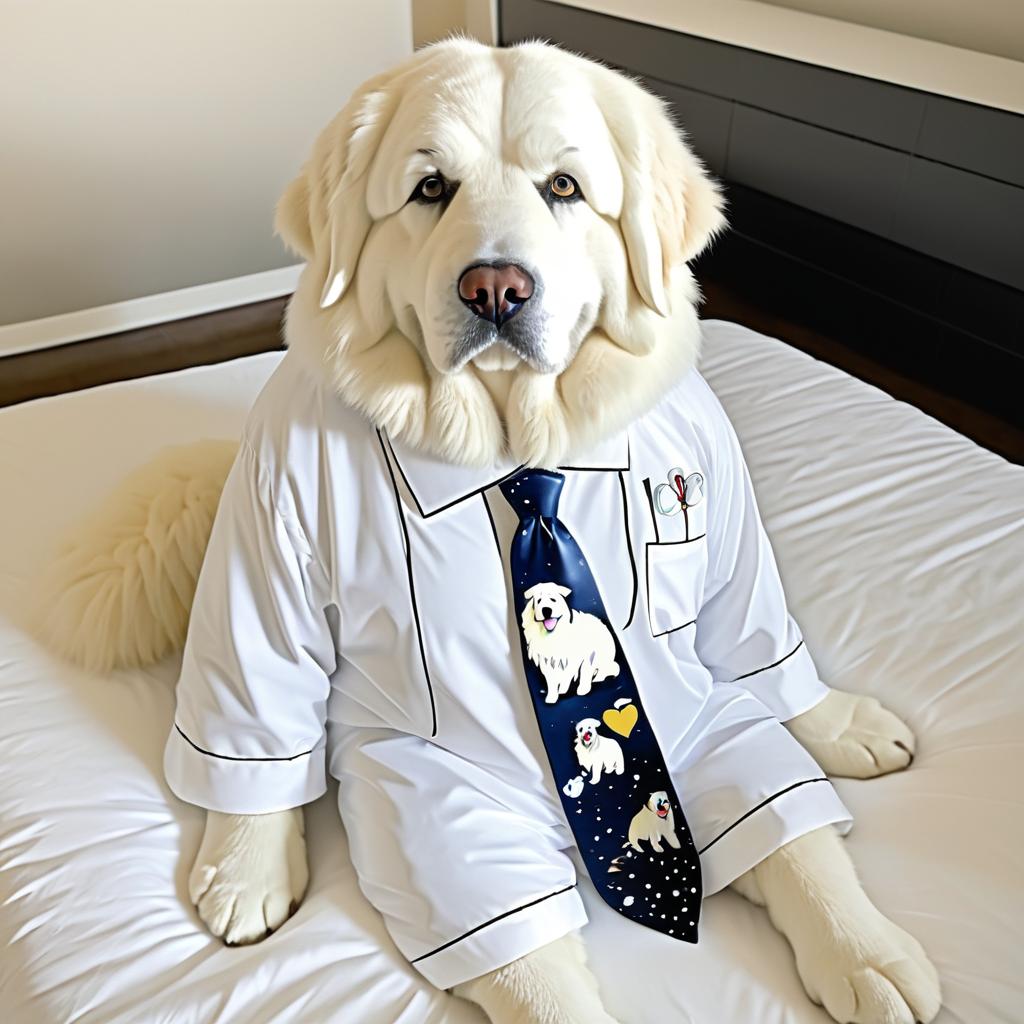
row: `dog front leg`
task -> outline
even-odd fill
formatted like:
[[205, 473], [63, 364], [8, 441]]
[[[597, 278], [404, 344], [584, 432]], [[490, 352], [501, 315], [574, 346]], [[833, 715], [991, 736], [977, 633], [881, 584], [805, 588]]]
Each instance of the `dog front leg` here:
[[571, 933], [501, 968], [454, 987], [455, 994], [480, 1006], [487, 1014], [492, 1024], [618, 1024], [604, 1008], [595, 978], [587, 965], [583, 943], [578, 933]]
[[189, 878], [189, 896], [210, 932], [231, 946], [258, 942], [286, 921], [303, 897], [308, 883], [308, 875], [302, 808], [260, 815], [232, 815], [209, 811], [200, 848]]
[[869, 778], [904, 769], [911, 763], [915, 749], [915, 737], [903, 721], [873, 698], [833, 689], [822, 701], [810, 710], [788, 721], [786, 726], [828, 774], [856, 778]]
[[765, 906], [775, 927], [786, 937], [795, 953], [797, 969], [808, 996], [843, 1024], [912, 1024], [932, 1021], [940, 1010], [941, 992], [937, 973], [918, 941], [882, 915], [864, 893], [842, 841], [831, 826], [813, 831], [784, 846], [733, 883], [734, 888], [753, 902]]

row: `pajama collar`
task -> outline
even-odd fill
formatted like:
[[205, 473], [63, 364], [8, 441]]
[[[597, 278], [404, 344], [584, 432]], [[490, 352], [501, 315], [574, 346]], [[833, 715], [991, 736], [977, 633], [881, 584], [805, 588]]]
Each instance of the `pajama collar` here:
[[[510, 459], [501, 460], [490, 468], [447, 463], [428, 452], [408, 446], [382, 432], [382, 440], [389, 448], [400, 473], [422, 516], [432, 516], [494, 486], [523, 467]], [[569, 463], [558, 467], [562, 471], [628, 471], [630, 462], [628, 430], [624, 430], [605, 439]]]

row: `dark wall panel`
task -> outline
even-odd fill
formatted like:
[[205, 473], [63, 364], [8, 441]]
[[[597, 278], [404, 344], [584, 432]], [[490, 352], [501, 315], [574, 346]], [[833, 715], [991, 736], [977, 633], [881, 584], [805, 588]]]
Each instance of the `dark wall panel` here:
[[896, 226], [895, 237], [913, 248], [1017, 288], [1024, 289], [1024, 190], [990, 179], [926, 160], [914, 158]]
[[921, 133], [915, 150], [918, 155], [1024, 187], [1024, 117], [1004, 111], [985, 108], [943, 97], [931, 96], [928, 101]]
[[890, 236], [910, 158], [907, 154], [737, 104], [734, 114], [726, 178], [883, 236]]

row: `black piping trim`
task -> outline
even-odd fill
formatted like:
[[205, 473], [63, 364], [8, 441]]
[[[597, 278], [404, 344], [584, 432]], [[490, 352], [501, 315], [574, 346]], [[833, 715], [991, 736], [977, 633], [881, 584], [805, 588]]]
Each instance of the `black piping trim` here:
[[705, 539], [706, 533], [693, 537], [671, 541], [661, 541], [654, 543], [648, 543], [646, 547], [656, 546], [662, 548], [672, 546], [682, 545], [692, 543], [699, 540]]
[[660, 532], [658, 527], [658, 523], [653, 500], [653, 496], [649, 477], [643, 479], [643, 484], [646, 494], [650, 510], [652, 525], [655, 533], [656, 543], [660, 543]]
[[[411, 496], [421, 517], [429, 518], [453, 507], [500, 484], [526, 468], [522, 463], [500, 477], [488, 483], [456, 497], [445, 504], [428, 512], [423, 507], [402, 466], [389, 437], [387, 437], [387, 447], [407, 489]], [[559, 466], [559, 471], [583, 472], [615, 472], [630, 471], [631, 455], [627, 441], [627, 462], [625, 467], [617, 466], [587, 467]], [[378, 436], [382, 435], [379, 429]]]
[[627, 494], [624, 476], [624, 472], [620, 471], [618, 475], [621, 489], [625, 536], [627, 545], [633, 582], [632, 599], [628, 618], [623, 629], [627, 628], [632, 624], [637, 604], [639, 580], [630, 531]]
[[763, 672], [767, 671], [780, 665], [797, 653], [804, 644], [804, 640], [802, 639], [793, 650], [777, 661], [772, 664], [737, 677], [729, 682], [734, 683], [746, 679]]
[[204, 755], [224, 760], [246, 762], [286, 762], [293, 761], [311, 754], [318, 748], [314, 747], [309, 750], [289, 756], [273, 757], [266, 756], [260, 757], [246, 757], [220, 754], [204, 749], [193, 742], [175, 721], [174, 728], [184, 740], [198, 752]]
[[703, 854], [722, 838], [748, 818], [774, 800], [797, 788], [811, 783], [828, 782], [828, 778], [820, 777], [800, 781], [789, 786], [772, 795], [744, 814], [709, 843], [698, 851], [699, 856]]
[[381, 431], [377, 429], [377, 434], [383, 456], [392, 484], [405, 544], [405, 553], [411, 603], [424, 675], [430, 700], [432, 723], [430, 737], [437, 736], [437, 717], [436, 704], [426, 658], [413, 574], [410, 538], [403, 505], [395, 477]]
[[[389, 438], [387, 438], [387, 445], [406, 487], [413, 499], [421, 518], [429, 518], [453, 507], [500, 484], [525, 468], [522, 464], [496, 479], [467, 493], [458, 496], [447, 503], [428, 512], [424, 510], [417, 495], [403, 469]], [[378, 435], [382, 433], [378, 429]]]
[[445, 950], [481, 930], [509, 916], [532, 907], [546, 900], [564, 893], [575, 888], [575, 882], [561, 889], [504, 912], [489, 920], [474, 927], [461, 935], [414, 959], [410, 963], [415, 964]]
[[659, 633], [652, 633], [652, 638], [657, 638], [668, 635], [675, 632], [689, 627], [695, 624], [697, 620], [691, 620], [690, 622], [674, 627], [668, 629]]
[[500, 541], [493, 514], [485, 491], [480, 496], [486, 512], [491, 528], [500, 562], [503, 569], [504, 565], [504, 560]]

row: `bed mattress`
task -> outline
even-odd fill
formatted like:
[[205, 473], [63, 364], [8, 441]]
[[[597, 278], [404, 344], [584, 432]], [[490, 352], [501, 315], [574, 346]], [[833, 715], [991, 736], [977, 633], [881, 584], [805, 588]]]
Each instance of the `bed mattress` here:
[[[98, 677], [57, 662], [27, 635], [22, 623], [25, 592], [54, 539], [126, 474], [165, 445], [205, 437], [235, 437], [252, 399], [281, 357], [267, 355], [104, 387], [0, 410], [0, 962], [0, 1020], [17, 1024], [80, 1022], [447, 1024], [482, 1024], [476, 1009], [428, 986], [400, 957], [356, 884], [332, 791], [307, 816], [312, 878], [309, 894], [296, 915], [262, 945], [229, 950], [207, 935], [187, 899], [186, 879], [202, 830], [202, 812], [175, 799], [162, 781], [161, 754], [171, 720], [176, 663]], [[868, 782], [837, 780], [837, 789], [857, 820], [848, 842], [870, 895], [885, 912], [920, 939], [940, 970], [946, 999], [941, 1024], [1007, 1024], [1024, 1020], [1024, 805], [1020, 767], [1024, 760], [1024, 469], [1009, 464], [912, 408], [774, 340], [734, 325], [708, 321], [702, 369], [732, 418], [744, 447], [795, 615], [825, 680], [840, 688], [875, 695], [908, 720], [920, 739], [917, 760], [906, 773]], [[625, 1024], [821, 1024], [829, 1019], [803, 995], [788, 948], [762, 912], [728, 891], [707, 901], [699, 945], [687, 948], [613, 914], [584, 881], [581, 887], [592, 920], [585, 932], [609, 1010]]]

